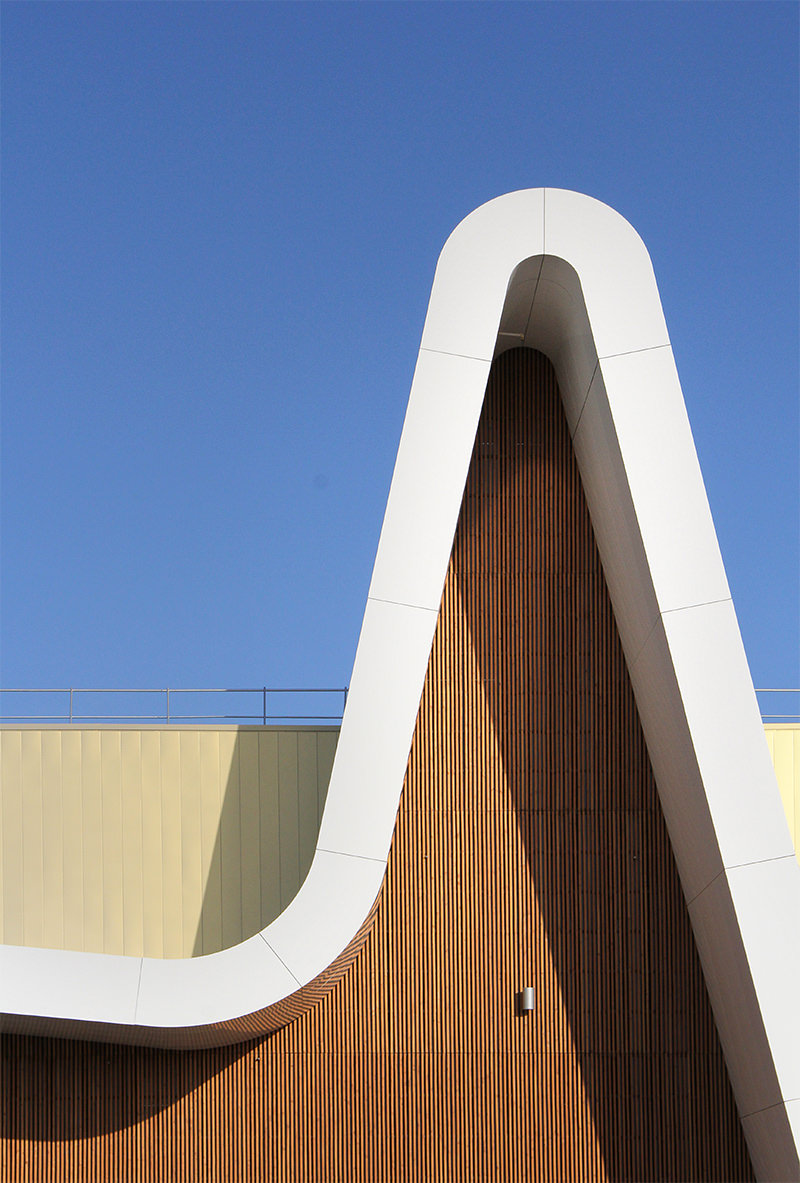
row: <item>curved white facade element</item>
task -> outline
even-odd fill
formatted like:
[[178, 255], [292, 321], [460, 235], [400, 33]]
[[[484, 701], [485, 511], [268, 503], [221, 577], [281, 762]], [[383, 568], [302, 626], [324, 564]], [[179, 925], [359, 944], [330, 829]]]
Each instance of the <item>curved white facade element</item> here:
[[793, 992], [800, 977], [800, 873], [777, 788], [704, 489], [648, 253], [630, 224], [606, 206], [580, 194], [551, 189], [516, 192], [487, 203], [464, 220], [446, 243], [437, 267], [314, 861], [307, 879], [286, 911], [258, 936], [220, 953], [179, 962], [4, 946], [0, 952], [0, 1005], [7, 1028], [176, 1046], [223, 1043], [276, 1027], [318, 995], [325, 983], [312, 984], [354, 947], [381, 887], [455, 529], [491, 361], [498, 351], [524, 343], [549, 355], [555, 366], [617, 622], [728, 1068], [757, 1174], [762, 1178], [797, 1178], [800, 1137], [800, 1010]]

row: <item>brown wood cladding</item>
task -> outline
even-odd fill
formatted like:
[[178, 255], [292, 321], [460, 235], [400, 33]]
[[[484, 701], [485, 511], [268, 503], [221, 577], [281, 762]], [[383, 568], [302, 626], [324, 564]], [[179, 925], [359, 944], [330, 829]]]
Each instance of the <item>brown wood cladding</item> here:
[[[416, 729], [386, 881], [370, 935], [353, 967], [318, 1005], [287, 1027], [250, 1045], [187, 1053], [13, 1036], [4, 1038], [5, 1179], [21, 1180], [733, 1180], [753, 1178], [652, 776], [552, 370], [542, 356], [517, 349], [495, 362], [474, 453]], [[515, 1013], [515, 996], [526, 984], [536, 987], [536, 1010], [525, 1018]]]

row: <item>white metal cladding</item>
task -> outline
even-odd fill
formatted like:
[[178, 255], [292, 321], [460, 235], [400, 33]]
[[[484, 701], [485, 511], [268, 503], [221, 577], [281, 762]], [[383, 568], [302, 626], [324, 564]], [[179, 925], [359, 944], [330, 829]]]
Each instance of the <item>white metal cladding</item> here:
[[619, 214], [588, 196], [544, 188], [508, 194], [477, 209], [449, 237], [438, 263], [315, 856], [307, 879], [286, 911], [257, 937], [223, 953], [182, 962], [86, 957], [39, 950], [3, 949], [4, 1012], [62, 1020], [102, 1018], [114, 1035], [133, 1023], [164, 1030], [222, 1023], [278, 1003], [325, 970], [360, 930], [382, 882], [450, 550], [491, 360], [498, 350], [523, 343], [547, 352], [556, 367], [604, 569], [722, 1043], [756, 1171], [761, 1178], [797, 1178], [800, 1135], [800, 1014], [793, 992], [800, 977], [800, 876], [767, 747], [691, 436], [649, 256], [637, 234]]

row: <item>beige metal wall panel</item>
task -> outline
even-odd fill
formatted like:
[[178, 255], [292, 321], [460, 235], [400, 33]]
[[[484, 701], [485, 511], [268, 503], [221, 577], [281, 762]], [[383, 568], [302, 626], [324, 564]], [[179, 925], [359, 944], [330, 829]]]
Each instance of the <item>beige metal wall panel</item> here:
[[149, 957], [191, 957], [234, 945], [266, 926], [294, 897], [312, 862], [339, 729], [148, 727], [41, 728], [30, 726], [0, 731], [0, 854], [0, 942]]
[[161, 802], [161, 756], [160, 733], [154, 730], [141, 731], [142, 821], [142, 865], [143, 887], [142, 898], [143, 920], [143, 954], [152, 957], [164, 957], [164, 932], [162, 914], [163, 884], [163, 860]]
[[321, 821], [329, 782], [331, 775], [338, 737], [338, 732], [332, 731], [321, 731], [317, 733], [318, 785], [317, 805], [318, 813], [318, 826]]
[[199, 737], [198, 732], [190, 731], [180, 733], [181, 886], [180, 895], [182, 903], [180, 948], [182, 956], [191, 956], [198, 930], [201, 924], [203, 892], [202, 843], [201, 815], [198, 806], [198, 788], [201, 784]]
[[143, 900], [144, 881], [143, 876], [142, 774], [141, 749], [141, 734], [136, 731], [123, 731], [120, 736], [122, 814], [123, 932], [123, 947], [144, 947]]
[[164, 956], [181, 956], [183, 947], [183, 927], [181, 821], [180, 782], [180, 734], [172, 731], [161, 733], [161, 764], [162, 876], [162, 918], [164, 937]]
[[[60, 735], [61, 745], [61, 764], [63, 868], [63, 902], [64, 930], [63, 939], [65, 948], [84, 949], [83, 903], [83, 875], [84, 837], [82, 815], [81, 750], [81, 734], [77, 731], [61, 731]], [[5, 796], [5, 780], [2, 796]]]
[[227, 781], [229, 767], [221, 769], [219, 733], [210, 730], [198, 733], [200, 746], [200, 836], [202, 860], [203, 906], [193, 945], [188, 955], [198, 955], [204, 947], [211, 948], [215, 934], [221, 933], [222, 904], [219, 859], [214, 857], [222, 799], [222, 789]]
[[230, 766], [219, 828], [220, 856], [222, 891], [222, 947], [229, 947], [237, 942], [241, 928], [241, 844], [239, 767], [238, 754], [232, 743]]
[[103, 896], [104, 902], [102, 951], [124, 949], [123, 919], [122, 821], [122, 786], [120, 733], [104, 731], [101, 735], [102, 846]]
[[300, 887], [299, 838], [299, 821], [297, 807], [298, 790], [297, 775], [297, 745], [295, 735], [279, 735], [278, 750], [279, 773], [278, 777], [279, 789], [280, 874], [281, 880], [281, 910], [286, 907]]
[[250, 732], [241, 735], [238, 747], [240, 795], [241, 841], [241, 921], [243, 931], [254, 932], [261, 929], [260, 855], [260, 790], [258, 734]]
[[[82, 735], [81, 772], [82, 818], [83, 826], [83, 888], [82, 909], [84, 925], [84, 950], [88, 952], [103, 952], [103, 913], [104, 907], [102, 866], [103, 854], [102, 831], [102, 785], [100, 739], [100, 731], [92, 730]], [[26, 897], [24, 903], [26, 911], [32, 906]]]
[[22, 902], [24, 897], [21, 837], [22, 829], [22, 788], [21, 757], [22, 735], [18, 732], [9, 732], [0, 736], [2, 743], [2, 754], [0, 758], [0, 771], [6, 788], [2, 794], [1, 812], [3, 829], [2, 844], [3, 873], [2, 877], [3, 906], [2, 917], [5, 940], [18, 945], [24, 943]]
[[[304, 880], [313, 859], [319, 823], [317, 795], [300, 791], [297, 796], [298, 822], [298, 875], [300, 882]], [[316, 746], [311, 736], [300, 733], [297, 737], [297, 754], [298, 784], [309, 785], [318, 783], [318, 764]]]
[[[259, 761], [261, 773], [260, 816], [259, 820], [261, 908], [264, 915], [278, 915], [281, 910], [280, 839], [280, 823], [278, 733], [266, 731], [259, 734]], [[321, 738], [327, 738], [326, 733], [319, 733]]]
[[800, 862], [800, 724], [791, 723], [787, 724], [765, 724], [765, 732], [789, 826], [798, 860]]
[[22, 736], [22, 856], [24, 901], [31, 900], [31, 908], [25, 907], [23, 918], [24, 942], [41, 945], [43, 940], [43, 827], [41, 771], [41, 740], [39, 735], [34, 733]]
[[51, 732], [42, 734], [41, 760], [42, 790], [42, 837], [43, 897], [42, 940], [44, 944], [59, 948], [63, 942], [63, 856], [62, 833], [63, 826], [61, 780], [61, 755], [60, 734]]

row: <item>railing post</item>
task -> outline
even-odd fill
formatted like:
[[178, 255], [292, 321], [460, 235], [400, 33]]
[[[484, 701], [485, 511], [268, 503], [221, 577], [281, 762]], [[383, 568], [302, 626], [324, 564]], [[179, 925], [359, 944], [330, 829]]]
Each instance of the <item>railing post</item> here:
[[166, 720], [168, 724], [170, 720], [170, 692], [169, 688], [166, 688]]
[[74, 689], [70, 688], [69, 693], [69, 720], [71, 724], [73, 720], [73, 690]]
[[263, 725], [266, 726], [267, 711], [266, 708], [266, 687], [263, 687], [262, 693], [263, 695], [263, 704], [262, 702], [263, 710]]

